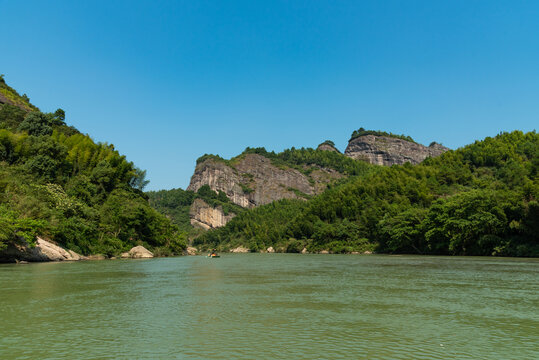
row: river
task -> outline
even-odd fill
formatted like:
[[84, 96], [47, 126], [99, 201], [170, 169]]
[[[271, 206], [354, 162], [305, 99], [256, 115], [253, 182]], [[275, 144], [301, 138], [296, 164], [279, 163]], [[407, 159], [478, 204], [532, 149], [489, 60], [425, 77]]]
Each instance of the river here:
[[233, 254], [226, 254], [217, 260], [200, 256], [135, 260], [120, 260], [18, 265], [0, 265], [0, 359], [400, 359], [539, 359], [539, 260], [503, 258], [357, 255]]

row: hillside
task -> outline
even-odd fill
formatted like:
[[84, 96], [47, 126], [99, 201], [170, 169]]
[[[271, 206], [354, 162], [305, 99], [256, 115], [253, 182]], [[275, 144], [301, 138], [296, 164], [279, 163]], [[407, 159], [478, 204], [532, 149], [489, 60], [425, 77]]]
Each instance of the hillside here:
[[167, 195], [163, 190], [158, 197], [152, 192], [148, 193], [153, 205], [184, 228], [186, 223], [205, 230], [219, 227], [224, 225], [244, 209], [249, 209], [283, 199], [293, 199], [306, 200], [322, 193], [330, 186], [344, 181], [349, 177], [364, 174], [369, 168], [368, 163], [379, 165], [402, 164], [406, 162], [418, 163], [429, 157], [435, 157], [450, 149], [434, 143], [427, 147], [417, 143], [410, 137], [360, 128], [353, 133], [345, 153], [342, 155], [331, 140], [326, 140], [315, 149], [309, 148], [291, 148], [280, 153], [270, 152], [263, 148], [248, 148], [239, 155], [228, 160], [216, 155], [207, 154], [199, 158], [187, 191], [193, 194], [205, 186], [237, 206], [230, 214], [217, 204], [212, 205], [200, 199], [195, 202], [193, 197], [189, 203], [180, 202], [160, 201], [165, 198], [169, 199], [174, 198], [175, 194]]
[[146, 184], [145, 173], [130, 162], [110, 144], [96, 143], [87, 135], [82, 134], [76, 129], [65, 124], [65, 112], [59, 108], [55, 113], [42, 113], [25, 96], [21, 96], [6, 84], [3, 77], [0, 81], [0, 161], [0, 259], [3, 250], [21, 243], [34, 244], [37, 236], [50, 240], [83, 255], [99, 253], [112, 256], [128, 250], [135, 245], [142, 245], [160, 254], [181, 253], [185, 247], [185, 235], [171, 221], [149, 206], [147, 197], [142, 191]]
[[539, 256], [539, 136], [536, 132], [524, 133], [516, 131], [483, 140], [416, 165], [407, 164], [389, 167], [371, 167], [365, 172], [306, 201], [283, 200], [246, 211], [234, 218], [224, 227], [210, 231], [195, 240], [195, 245], [203, 247], [217, 247], [224, 250], [241, 245], [257, 251], [272, 247], [281, 251], [298, 252], [304, 249], [310, 252], [328, 251], [333, 252], [364, 252], [471, 255]]
[[267, 204], [280, 199], [299, 199], [303, 201], [323, 192], [330, 186], [349, 176], [355, 176], [367, 171], [369, 165], [349, 158], [337, 152], [311, 149], [289, 149], [279, 153], [269, 152], [262, 148], [248, 148], [241, 154], [228, 160], [215, 155], [204, 155], [197, 160], [197, 165], [189, 186], [186, 191], [180, 189], [164, 190], [157, 192], [148, 192], [151, 204], [174, 221], [178, 225], [184, 229], [189, 230], [188, 224], [204, 229], [216, 228], [225, 224], [245, 209]]

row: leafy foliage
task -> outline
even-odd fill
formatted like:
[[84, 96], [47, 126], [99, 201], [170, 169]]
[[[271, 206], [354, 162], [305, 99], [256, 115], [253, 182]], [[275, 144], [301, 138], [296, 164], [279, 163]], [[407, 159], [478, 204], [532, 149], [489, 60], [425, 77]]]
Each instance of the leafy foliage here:
[[[101, 253], [109, 255], [115, 255], [136, 245], [143, 245], [151, 249], [159, 249], [162, 254], [180, 253], [186, 245], [186, 234], [180, 231], [177, 226], [150, 206], [142, 190], [148, 182], [145, 178], [146, 172], [137, 168], [109, 144], [96, 143], [88, 136], [65, 124], [65, 112], [59, 108], [55, 113], [41, 113], [33, 106], [21, 107], [3, 103], [0, 107], [0, 247], [24, 239], [31, 245], [37, 235], [49, 238], [70, 249], [83, 254]], [[25, 108], [34, 110], [26, 114]]]
[[255, 250], [273, 246], [286, 251], [292, 242], [291, 251], [301, 245], [312, 251], [329, 250], [335, 252], [375, 250], [379, 252], [400, 253], [474, 255], [539, 256], [539, 208], [537, 199], [539, 195], [539, 136], [535, 132], [525, 133], [514, 131], [480, 141], [455, 151], [451, 151], [415, 166], [408, 164], [390, 167], [370, 167], [358, 175], [306, 202], [281, 201], [244, 212], [235, 218], [223, 228], [210, 231], [196, 240], [198, 245], [224, 248], [241, 244]]
[[244, 211], [243, 208], [231, 202], [224, 192], [214, 192], [208, 185], [204, 185], [196, 192], [180, 189], [152, 191], [146, 193], [149, 199], [150, 205], [169, 218], [184, 231], [194, 234], [196, 233], [190, 224], [189, 210], [195, 199], [201, 199], [214, 208], [221, 207], [225, 216], [231, 213], [238, 214]]
[[390, 133], [384, 131], [366, 130], [362, 127], [353, 132], [350, 140], [352, 140], [358, 137], [363, 136], [370, 135], [379, 136], [390, 137], [399, 139], [415, 143], [415, 141], [409, 136]]

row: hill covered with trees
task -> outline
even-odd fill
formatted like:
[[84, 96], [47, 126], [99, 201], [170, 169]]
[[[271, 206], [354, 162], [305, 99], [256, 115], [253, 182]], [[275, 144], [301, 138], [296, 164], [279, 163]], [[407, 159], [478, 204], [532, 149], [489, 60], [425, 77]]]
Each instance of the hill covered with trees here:
[[181, 253], [186, 245], [186, 235], [172, 222], [149, 205], [147, 196], [142, 191], [146, 184], [145, 173], [122, 155], [110, 144], [94, 142], [91, 138], [65, 123], [65, 112], [60, 109], [53, 113], [44, 113], [30, 103], [26, 95], [21, 96], [0, 78], [0, 251], [9, 245], [24, 240], [33, 245], [37, 236], [43, 237], [81, 254], [97, 254], [116, 255], [137, 245], [142, 245], [162, 255]]
[[382, 167], [372, 165], [342, 183], [307, 201], [283, 200], [243, 212], [222, 228], [209, 231], [195, 240], [195, 246], [225, 249], [241, 245], [246, 246], [253, 251], [263, 250], [271, 246], [281, 251], [296, 252], [304, 248], [311, 252], [326, 250], [334, 252], [374, 251], [384, 253], [526, 256], [539, 256], [539, 135], [535, 132], [526, 133], [516, 131], [483, 140], [454, 151], [450, 151], [436, 158], [429, 158], [419, 165], [408, 164]]

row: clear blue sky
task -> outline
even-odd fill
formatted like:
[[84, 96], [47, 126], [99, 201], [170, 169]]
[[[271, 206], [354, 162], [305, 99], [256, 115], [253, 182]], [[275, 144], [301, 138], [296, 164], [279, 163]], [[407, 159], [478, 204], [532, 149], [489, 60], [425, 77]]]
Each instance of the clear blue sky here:
[[28, 94], [33, 103], [45, 111], [66, 110], [68, 122], [98, 141], [111, 143], [139, 167], [148, 171], [149, 190], [187, 186], [197, 158], [205, 153], [215, 153], [227, 158], [240, 153], [246, 146], [261, 146], [278, 151], [291, 147], [312, 147], [329, 138], [343, 151], [353, 130], [362, 127], [404, 133], [425, 144], [435, 140], [453, 148], [512, 129], [534, 130], [539, 122], [539, 1], [268, 1], [30, 1], [0, 0], [0, 72], [17, 91]]

